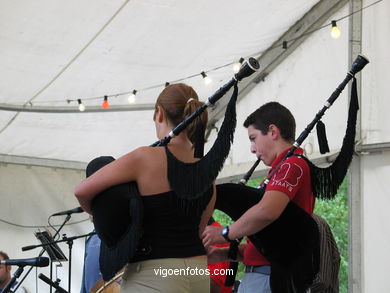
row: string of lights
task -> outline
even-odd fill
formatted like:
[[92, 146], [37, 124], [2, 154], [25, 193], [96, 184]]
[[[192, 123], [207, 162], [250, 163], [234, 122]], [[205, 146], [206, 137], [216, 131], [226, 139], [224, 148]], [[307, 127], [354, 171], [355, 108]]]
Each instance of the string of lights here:
[[[215, 71], [232, 66], [232, 72], [237, 73], [245, 59], [251, 56], [261, 56], [265, 51], [261, 51], [244, 57], [241, 57], [237, 60], [220, 66], [181, 78], [163, 83], [119, 93], [111, 94], [106, 94], [101, 96], [69, 99], [54, 100], [34, 102], [35, 103], [29, 102], [28, 106], [33, 109], [34, 105], [48, 103], [62, 103], [67, 102], [68, 104], [72, 103], [76, 103], [80, 112], [84, 112], [86, 110], [86, 106], [83, 102], [94, 100], [102, 100], [101, 108], [102, 112], [110, 107], [109, 99], [121, 96], [127, 96], [128, 104], [135, 104], [137, 99], [136, 96], [139, 92], [149, 91], [148, 90], [165, 87], [171, 84], [188, 80], [192, 78], [199, 77], [203, 78], [205, 85], [210, 85], [213, 81], [208, 74]], [[341, 36], [341, 32], [337, 24], [339, 22], [350, 17], [356, 13], [373, 6], [384, 0], [379, 0], [357, 10], [349, 14], [334, 20], [326, 24], [308, 31], [297, 37], [287, 40], [283, 40], [280, 44], [276, 44], [266, 50], [269, 50], [279, 48], [288, 49], [288, 44], [315, 32], [330, 27], [330, 34], [332, 38], [337, 39]], [[18, 105], [11, 105], [16, 107]]]

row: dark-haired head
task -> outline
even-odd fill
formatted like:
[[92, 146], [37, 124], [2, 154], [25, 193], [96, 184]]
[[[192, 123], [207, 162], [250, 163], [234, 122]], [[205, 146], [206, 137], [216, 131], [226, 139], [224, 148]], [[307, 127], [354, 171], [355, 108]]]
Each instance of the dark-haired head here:
[[269, 127], [272, 124], [278, 127], [280, 131], [282, 138], [288, 142], [294, 142], [295, 138], [295, 133], [296, 125], [295, 120], [291, 112], [284, 106], [277, 102], [270, 102], [265, 104], [259, 108], [247, 117], [243, 125], [247, 128], [251, 125], [255, 128], [261, 131], [264, 135], [268, 133]]
[[2, 251], [0, 251], [0, 255], [2, 258], [2, 260], [8, 260], [9, 258], [8, 254]]

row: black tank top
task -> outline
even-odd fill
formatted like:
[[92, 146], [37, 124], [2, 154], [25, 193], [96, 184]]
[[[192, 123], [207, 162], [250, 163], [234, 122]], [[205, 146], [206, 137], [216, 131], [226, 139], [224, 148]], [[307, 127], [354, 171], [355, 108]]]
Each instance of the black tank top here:
[[206, 254], [205, 250], [199, 235], [199, 227], [201, 216], [212, 196], [212, 187], [210, 187], [201, 198], [189, 201], [183, 204], [183, 200], [177, 197], [173, 191], [171, 191], [159, 194], [146, 196], [141, 196], [144, 208], [144, 216], [142, 236], [135, 256], [131, 262], [135, 262], [145, 260], [163, 258], [180, 258], [204, 255]]
[[154, 195], [141, 196], [144, 207], [144, 218], [142, 236], [135, 256], [131, 262], [160, 258], [178, 258], [205, 255], [206, 252], [199, 236], [199, 225], [202, 214], [212, 196], [212, 188], [210, 188], [205, 195], [207, 202], [201, 199], [206, 204], [203, 209], [195, 208], [191, 209], [190, 206], [183, 207], [183, 202], [171, 191]]

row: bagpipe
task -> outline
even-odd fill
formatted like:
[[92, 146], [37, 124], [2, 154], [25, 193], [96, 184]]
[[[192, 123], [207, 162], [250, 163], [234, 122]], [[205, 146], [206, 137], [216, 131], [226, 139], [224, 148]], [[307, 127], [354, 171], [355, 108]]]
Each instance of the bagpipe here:
[[[108, 281], [134, 257], [142, 231], [143, 206], [136, 182], [129, 183], [121, 184], [108, 188], [95, 197], [91, 204], [91, 208], [95, 230], [102, 242], [100, 250], [100, 268], [103, 280]], [[259, 68], [259, 64], [255, 58], [248, 58], [231, 80], [214, 93], [208, 100], [193, 113], [187, 117], [180, 123], [164, 138], [150, 145], [151, 147], [166, 146], [172, 138], [176, 136], [182, 131], [209, 106], [214, 104], [234, 86], [233, 94], [227, 106], [224, 120], [217, 137], [209, 152], [196, 162], [196, 168], [192, 168], [188, 163], [173, 169], [181, 176], [171, 176], [168, 169], [168, 177], [170, 185], [177, 195], [192, 195], [196, 196], [203, 193], [213, 184], [229, 153], [236, 124], [236, 101], [238, 93], [238, 82], [254, 73]], [[91, 161], [88, 165], [86, 171], [88, 177], [102, 167], [115, 160], [112, 156], [102, 156]]]
[[[295, 292], [305, 292], [311, 285], [319, 269], [319, 233], [317, 224], [312, 217], [291, 200], [279, 218], [262, 230], [248, 237], [260, 252], [271, 264], [271, 274], [270, 279], [272, 292], [276, 293]], [[340, 152], [332, 165], [326, 168], [319, 168], [303, 156], [310, 168], [313, 193], [316, 198], [331, 199], [336, 195], [337, 190], [344, 178], [353, 156], [358, 103], [355, 74], [362, 70], [369, 61], [360, 54], [353, 63], [350, 70], [345, 78], [328, 99], [321, 110], [317, 113], [312, 121], [303, 131], [277, 167], [272, 170], [258, 189], [239, 184], [225, 184], [217, 185], [217, 199], [215, 208], [224, 212], [235, 221], [239, 218], [249, 209], [260, 201], [266, 190], [267, 185], [286, 159], [293, 155], [294, 151], [299, 147], [322, 117], [327, 109], [332, 105], [350, 80], [354, 79], [351, 92], [351, 98], [349, 107], [347, 127]], [[230, 258], [235, 259], [237, 255], [238, 243], [232, 242], [229, 253]], [[259, 159], [241, 181], [245, 184], [259, 162]], [[230, 286], [234, 280], [234, 276], [226, 281]]]

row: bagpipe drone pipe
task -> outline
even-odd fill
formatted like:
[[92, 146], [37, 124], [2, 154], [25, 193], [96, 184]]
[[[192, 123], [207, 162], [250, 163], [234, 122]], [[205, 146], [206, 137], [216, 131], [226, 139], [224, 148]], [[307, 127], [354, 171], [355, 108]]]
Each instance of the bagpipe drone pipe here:
[[[141, 234], [143, 212], [143, 208], [140, 195], [135, 182], [131, 182], [108, 188], [95, 197], [92, 202], [91, 207], [95, 229], [102, 242], [100, 252], [100, 268], [104, 281], [110, 280], [117, 272], [132, 259], [136, 251]], [[152, 147], [165, 146], [184, 129], [210, 105], [215, 103], [234, 86], [233, 94], [227, 106], [224, 119], [216, 140], [207, 154], [203, 156], [203, 151], [194, 169], [190, 164], [183, 164], [174, 169], [181, 176], [171, 176], [168, 169], [168, 177], [170, 185], [177, 196], [192, 194], [198, 195], [203, 193], [212, 185], [223, 166], [225, 160], [229, 153], [236, 124], [236, 101], [238, 93], [238, 82], [254, 73], [260, 66], [255, 58], [248, 58], [231, 80], [214, 93], [208, 100], [193, 113], [187, 117], [180, 123], [164, 138], [150, 145]], [[103, 166], [115, 160], [113, 157], [103, 156], [93, 160], [88, 164], [86, 172], [88, 177]]]
[[[260, 252], [271, 264], [271, 288], [273, 293], [304, 292], [310, 287], [319, 269], [319, 233], [317, 224], [312, 217], [291, 200], [279, 218], [262, 230], [248, 237]], [[234, 221], [241, 217], [245, 212], [260, 201], [266, 190], [267, 185], [285, 159], [292, 156], [294, 152], [302, 143], [327, 110], [334, 102], [351, 79], [353, 79], [346, 132], [340, 152], [332, 165], [326, 168], [319, 168], [302, 155], [310, 167], [312, 188], [315, 197], [323, 199], [333, 199], [345, 176], [353, 156], [358, 103], [355, 74], [363, 69], [369, 61], [360, 54], [353, 63], [350, 70], [345, 78], [328, 99], [322, 109], [317, 113], [312, 121], [304, 130], [279, 164], [267, 177], [259, 188], [254, 188], [239, 184], [225, 184], [217, 185], [217, 199], [215, 208], [224, 212]], [[229, 258], [233, 259], [237, 258], [238, 242], [232, 241], [229, 253]], [[241, 182], [245, 184], [259, 162], [258, 160]], [[234, 276], [227, 279], [227, 284], [231, 285], [234, 281]], [[236, 269], [237, 265], [232, 267]]]

